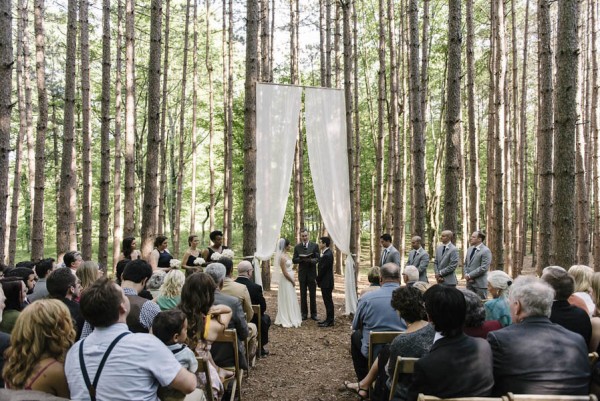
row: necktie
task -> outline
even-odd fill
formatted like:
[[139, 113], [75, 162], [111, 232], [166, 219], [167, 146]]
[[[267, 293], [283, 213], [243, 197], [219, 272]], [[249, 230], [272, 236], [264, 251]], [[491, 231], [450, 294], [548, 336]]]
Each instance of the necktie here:
[[447, 249], [447, 248], [445, 245], [442, 252], [442, 256], [443, 256], [445, 252]]
[[308, 243], [304, 243], [304, 248], [307, 249], [308, 249]]
[[468, 260], [472, 260], [473, 257], [477, 249], [478, 248], [473, 248], [470, 255], [470, 259]]
[[386, 259], [388, 250], [386, 249], [385, 249], [382, 255], [381, 261], [380, 265], [383, 265]]

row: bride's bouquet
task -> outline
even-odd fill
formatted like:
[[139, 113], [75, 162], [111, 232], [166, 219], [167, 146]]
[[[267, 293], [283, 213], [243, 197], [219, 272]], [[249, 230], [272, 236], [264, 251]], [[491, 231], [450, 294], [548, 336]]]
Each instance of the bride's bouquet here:
[[181, 261], [177, 259], [171, 259], [170, 262], [170, 267], [176, 269], [180, 268], [181, 264]]
[[198, 257], [194, 260], [193, 264], [199, 266], [200, 266], [206, 263], [204, 259], [202, 257]]
[[211, 255], [211, 260], [216, 262], [216, 261], [220, 260], [221, 256], [222, 257], [221, 253], [215, 252]]
[[234, 254], [233, 250], [229, 249], [224, 249], [221, 255], [221, 256], [229, 259], [233, 260], [234, 256]]

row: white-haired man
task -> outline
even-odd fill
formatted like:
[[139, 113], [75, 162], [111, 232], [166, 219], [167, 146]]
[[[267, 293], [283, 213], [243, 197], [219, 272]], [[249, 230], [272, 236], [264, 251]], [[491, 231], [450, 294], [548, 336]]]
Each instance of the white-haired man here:
[[413, 286], [418, 280], [419, 282], [419, 271], [416, 266], [411, 265], [407, 265], [404, 269], [402, 276], [405, 286]]

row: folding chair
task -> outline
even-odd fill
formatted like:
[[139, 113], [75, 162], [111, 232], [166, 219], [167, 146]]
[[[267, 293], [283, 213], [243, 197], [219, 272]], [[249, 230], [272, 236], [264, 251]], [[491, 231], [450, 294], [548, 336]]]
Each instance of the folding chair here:
[[392, 331], [380, 332], [370, 331], [369, 336], [368, 359], [368, 368], [370, 369], [373, 363], [375, 358], [374, 353], [374, 347], [378, 345], [389, 344], [394, 340], [397, 335], [405, 333], [401, 331]]
[[398, 356], [396, 361], [393, 375], [392, 380], [392, 384], [390, 390], [389, 401], [393, 399], [398, 381], [399, 374], [414, 374], [414, 366], [418, 358], [406, 357]]
[[209, 370], [208, 363], [209, 363], [206, 359], [201, 357], [197, 357], [198, 367], [197, 373], [205, 373], [206, 383], [204, 393], [207, 401], [215, 401], [213, 396], [212, 387], [212, 383]]
[[418, 401], [508, 401], [508, 397], [504, 396], [500, 397], [468, 397], [446, 398], [439, 398], [434, 396], [419, 394]]
[[262, 342], [261, 333], [262, 317], [262, 313], [260, 305], [253, 304], [252, 307], [254, 313], [257, 318], [257, 344], [256, 357], [255, 355], [256, 360], [261, 357]]
[[[234, 372], [232, 389], [231, 390], [231, 396], [230, 401], [234, 401], [236, 393], [237, 394], [238, 400], [241, 401], [241, 389], [243, 374], [242, 370], [240, 369], [238, 347], [237, 333], [236, 333], [235, 329], [227, 329], [218, 335], [215, 342], [230, 343], [233, 349], [234, 361], [234, 366], [220, 366], [224, 369]], [[223, 383], [226, 389], [231, 379]]]
[[598, 401], [597, 397], [593, 394], [585, 395], [545, 395], [523, 394], [514, 394], [509, 392], [507, 396], [509, 401]]
[[597, 352], [592, 352], [588, 354], [588, 358], [590, 366], [593, 366], [596, 362], [597, 361], [599, 356]]

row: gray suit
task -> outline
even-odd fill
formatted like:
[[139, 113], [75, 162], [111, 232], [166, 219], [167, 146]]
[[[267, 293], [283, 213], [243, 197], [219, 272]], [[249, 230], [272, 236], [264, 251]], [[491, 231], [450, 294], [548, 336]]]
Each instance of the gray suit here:
[[[387, 263], [395, 263], [399, 268], [401, 264], [401, 257], [399, 251], [392, 245], [390, 245], [389, 248], [385, 249], [382, 251], [382, 255], [380, 261], [380, 266], [382, 266]], [[386, 252], [387, 249], [387, 254]]]
[[483, 298], [487, 298], [487, 275], [492, 259], [492, 255], [490, 249], [483, 243], [477, 248], [472, 246], [468, 248], [465, 258], [464, 269], [464, 274], [470, 276], [468, 277], [474, 281], [467, 281], [467, 289], [471, 290], [479, 295]]
[[[445, 280], [440, 284], [456, 286], [457, 282], [455, 271], [458, 265], [458, 249], [450, 242], [446, 245], [441, 245], [436, 248], [434, 267], [435, 273], [440, 275]], [[448, 248], [444, 253], [444, 248]]]
[[429, 263], [429, 256], [427, 252], [421, 247], [417, 250], [412, 249], [409, 253], [407, 265], [412, 265], [418, 268], [419, 274], [419, 281], [428, 282], [427, 272], [427, 268]]

